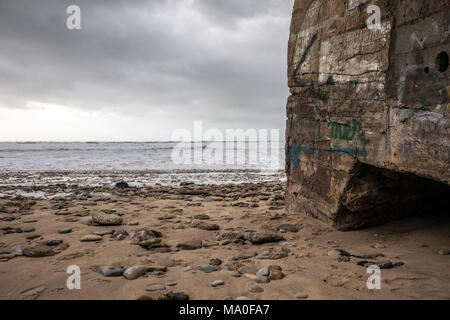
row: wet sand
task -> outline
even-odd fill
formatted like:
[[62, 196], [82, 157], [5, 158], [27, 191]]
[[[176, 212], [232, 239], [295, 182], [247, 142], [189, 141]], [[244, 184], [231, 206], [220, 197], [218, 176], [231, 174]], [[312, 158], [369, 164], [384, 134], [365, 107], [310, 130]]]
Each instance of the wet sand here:
[[[51, 199], [34, 199], [11, 195], [0, 198], [0, 299], [173, 299], [175, 293], [183, 293], [191, 299], [293, 299], [450, 299], [450, 274], [448, 249], [450, 245], [450, 218], [443, 216], [424, 216], [410, 218], [362, 230], [347, 232], [334, 231], [322, 222], [302, 215], [286, 213], [284, 202], [284, 187], [283, 183], [268, 183], [212, 186], [187, 184], [177, 187], [164, 187], [160, 186], [122, 189], [113, 187], [84, 187], [59, 185], [22, 188], [26, 192], [37, 192], [48, 197], [59, 195]], [[121, 271], [134, 266], [145, 266], [144, 271], [136, 280], [128, 280], [124, 276], [106, 277], [98, 271], [104, 266], [112, 266]], [[381, 290], [368, 290], [366, 283], [369, 276], [365, 268], [373, 263], [382, 267], [381, 274]], [[69, 290], [65, 284], [69, 276], [66, 271], [72, 264], [81, 268], [81, 290]], [[92, 222], [92, 214], [102, 217], [121, 220], [121, 225], [103, 226]], [[81, 242], [82, 237], [95, 234], [104, 234], [91, 242]], [[4, 194], [18, 187], [1, 186], [0, 193]], [[11, 254], [11, 248], [15, 246], [17, 255]], [[176, 294], [174, 298], [187, 298]], [[255, 275], [259, 269], [261, 276]]]

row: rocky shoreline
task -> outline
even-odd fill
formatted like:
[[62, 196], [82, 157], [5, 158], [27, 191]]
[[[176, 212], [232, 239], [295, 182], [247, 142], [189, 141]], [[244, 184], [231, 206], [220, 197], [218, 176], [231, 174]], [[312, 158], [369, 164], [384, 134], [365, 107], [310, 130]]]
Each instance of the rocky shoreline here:
[[[49, 197], [35, 199], [18, 195], [7, 195], [0, 199], [0, 299], [148, 299], [171, 300], [202, 299], [366, 299], [425, 298], [448, 299], [450, 295], [448, 264], [448, 219], [440, 217], [429, 218], [434, 229], [412, 227], [423, 223], [416, 218], [404, 222], [408, 227], [399, 235], [394, 232], [396, 222], [388, 225], [346, 233], [334, 231], [325, 224], [310, 217], [295, 215], [286, 212], [284, 201], [285, 183], [274, 182], [222, 185], [202, 185], [186, 182], [177, 187], [159, 185], [142, 187], [131, 187], [126, 183], [95, 187], [60, 184], [20, 188], [25, 192], [44, 194]], [[369, 290], [366, 285], [368, 275], [365, 268], [370, 265], [378, 265], [383, 271], [383, 290]], [[78, 266], [81, 271], [81, 290], [70, 290], [65, 284], [70, 275], [66, 271], [69, 266]], [[18, 187], [1, 186], [1, 194]], [[434, 262], [433, 266], [427, 265], [431, 258]]]

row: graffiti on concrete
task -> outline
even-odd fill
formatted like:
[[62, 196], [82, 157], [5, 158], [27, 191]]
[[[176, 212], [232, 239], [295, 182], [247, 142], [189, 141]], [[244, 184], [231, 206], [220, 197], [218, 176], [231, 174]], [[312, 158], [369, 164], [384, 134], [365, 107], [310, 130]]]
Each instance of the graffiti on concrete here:
[[363, 157], [367, 157], [367, 153], [365, 151], [351, 148], [332, 147], [328, 148], [322, 148], [314, 147], [306, 145], [300, 145], [295, 138], [292, 143], [286, 150], [286, 156], [289, 160], [292, 165], [296, 168], [298, 168], [298, 163], [302, 152], [313, 152], [318, 151], [332, 153], [342, 153], [347, 154], [353, 156]]
[[328, 124], [331, 130], [331, 138], [335, 139], [347, 141], [356, 141], [360, 142], [364, 147], [371, 141], [365, 138], [362, 129], [362, 125], [360, 120], [352, 119], [354, 120], [348, 121], [344, 124], [337, 123], [333, 122]]
[[[349, 142], [353, 141], [358, 142], [364, 147], [368, 145], [371, 141], [366, 138], [362, 129], [362, 125], [361, 120], [355, 119], [346, 121], [343, 125], [342, 123], [333, 122], [309, 121], [305, 123], [304, 129], [309, 138], [319, 140], [324, 137], [325, 128], [329, 129], [330, 133], [329, 137], [333, 139]], [[298, 119], [293, 122], [294, 126], [302, 120]]]

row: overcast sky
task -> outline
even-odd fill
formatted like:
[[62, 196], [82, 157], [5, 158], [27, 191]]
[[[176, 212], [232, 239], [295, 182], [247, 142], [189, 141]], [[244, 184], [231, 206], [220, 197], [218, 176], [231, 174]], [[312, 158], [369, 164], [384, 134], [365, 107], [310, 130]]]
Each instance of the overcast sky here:
[[[207, 128], [268, 128], [279, 128], [284, 133], [286, 99], [289, 94], [286, 77], [286, 59], [290, 20], [293, 0], [68, 0], [0, 0], [0, 141], [169, 141], [172, 133], [177, 128], [193, 129], [193, 121], [202, 120]], [[66, 25], [66, 9], [71, 3], [81, 7], [81, 30], [67, 30]]]

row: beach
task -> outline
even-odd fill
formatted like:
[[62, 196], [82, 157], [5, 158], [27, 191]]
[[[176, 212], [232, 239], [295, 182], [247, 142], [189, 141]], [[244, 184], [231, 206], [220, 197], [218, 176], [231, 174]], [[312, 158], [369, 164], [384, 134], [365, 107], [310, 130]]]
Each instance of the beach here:
[[[255, 299], [450, 299], [450, 273], [448, 266], [450, 218], [443, 216], [419, 216], [361, 230], [348, 232], [338, 232], [319, 220], [304, 215], [287, 212], [284, 203], [285, 181], [271, 181], [252, 183], [196, 184], [192, 181], [168, 185], [159, 184], [134, 186], [116, 179], [121, 177], [114, 175], [114, 182], [97, 185], [78, 185], [66, 182], [21, 185], [19, 174], [2, 172], [2, 181], [10, 181], [0, 186], [0, 299], [127, 299], [194, 300]], [[381, 289], [368, 290], [367, 281], [371, 275], [367, 271], [370, 264], [381, 268]], [[80, 289], [68, 286], [68, 281], [74, 266], [80, 270]]]

